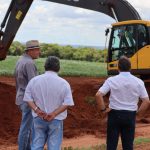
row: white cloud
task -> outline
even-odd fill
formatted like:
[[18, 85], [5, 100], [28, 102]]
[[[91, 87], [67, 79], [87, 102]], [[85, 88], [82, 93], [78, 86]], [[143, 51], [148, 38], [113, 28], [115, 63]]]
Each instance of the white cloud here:
[[3, 0], [0, 0], [0, 21], [4, 18], [5, 14], [11, 0], [5, 0], [7, 1]]
[[150, 13], [150, 1], [145, 0], [147, 1], [135, 0], [128, 0], [131, 4], [138, 12], [142, 18], [143, 19], [150, 20], [149, 11]]
[[137, 0], [128, 0], [131, 4], [138, 8], [148, 8], [149, 10], [150, 5], [150, 1], [148, 1], [148, 0], [144, 2], [145, 1]]
[[[108, 16], [105, 15], [101, 13], [83, 9], [81, 8], [77, 8], [63, 5], [45, 1], [39, 0], [34, 0], [34, 1], [30, 9], [19, 30], [15, 39], [21, 41], [25, 42], [26, 40], [38, 38], [37, 39], [43, 42], [52, 42], [59, 43], [74, 44], [97, 45], [104, 45], [105, 41], [105, 35], [104, 37], [106, 27], [110, 26], [110, 24], [114, 22], [114, 20]], [[144, 19], [150, 19], [149, 13], [150, 1], [146, 1], [146, 3], [142, 3], [141, 0], [129, 0], [129, 1], [135, 8]], [[11, 0], [0, 0], [0, 24], [6, 12], [7, 7], [8, 7]]]

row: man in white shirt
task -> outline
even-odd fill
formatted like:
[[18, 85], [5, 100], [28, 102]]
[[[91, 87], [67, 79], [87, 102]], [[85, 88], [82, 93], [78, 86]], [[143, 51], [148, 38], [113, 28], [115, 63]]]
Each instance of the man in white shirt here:
[[[115, 150], [117, 149], [119, 134], [121, 134], [121, 137], [123, 150], [133, 150], [133, 145], [135, 129], [135, 125], [136, 113], [138, 114], [139, 114], [143, 115], [145, 111], [149, 106], [150, 102], [149, 101], [149, 97], [144, 85], [144, 82], [138, 78], [130, 74], [131, 64], [128, 58], [124, 56], [119, 59], [118, 65], [119, 73], [120, 74], [113, 77], [108, 78], [103, 85], [98, 91], [96, 94], [96, 98], [98, 106], [99, 112], [100, 110], [102, 114], [108, 113], [107, 129], [107, 150]], [[103, 96], [107, 94], [109, 91], [110, 93], [109, 102], [109, 108], [106, 108], [104, 102]], [[142, 103], [139, 109], [138, 108], [138, 104], [140, 98], [142, 101]], [[138, 113], [137, 113], [137, 109], [138, 109]]]
[[70, 86], [68, 82], [62, 78], [58, 76], [58, 72], [60, 68], [60, 63], [58, 58], [54, 56], [49, 56], [46, 61], [45, 66], [45, 73], [34, 78], [30, 81], [27, 87], [25, 93], [24, 100], [28, 103], [32, 110], [33, 120], [33, 131], [31, 148], [32, 150], [39, 149], [44, 149], [44, 146], [47, 141], [48, 149], [49, 150], [60, 150], [63, 136], [63, 121], [67, 116], [67, 110], [68, 106], [73, 106], [74, 104], [73, 100]]

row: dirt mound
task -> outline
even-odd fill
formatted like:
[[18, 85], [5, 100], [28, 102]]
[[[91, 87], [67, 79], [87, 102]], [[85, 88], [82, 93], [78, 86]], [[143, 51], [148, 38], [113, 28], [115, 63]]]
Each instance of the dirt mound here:
[[[105, 136], [106, 124], [106, 118], [102, 119], [98, 113], [97, 112], [96, 104], [95, 99], [95, 94], [101, 84], [104, 82], [105, 78], [99, 78], [69, 77], [64, 78], [70, 83], [72, 88], [74, 101], [75, 101], [75, 106], [71, 108], [69, 108], [68, 112], [68, 116], [67, 118], [64, 122], [64, 137], [70, 138], [73, 137], [79, 136], [85, 134], [93, 134], [97, 136]], [[15, 96], [16, 94], [14, 78], [0, 77], [0, 119], [1, 117], [0, 126], [0, 144], [7, 143], [12, 144], [17, 142], [17, 137], [20, 124], [21, 116], [21, 112], [20, 114], [19, 110], [15, 104]], [[150, 111], [146, 114], [145, 118], [139, 119], [138, 120], [138, 124], [145, 123], [147, 124], [150, 123]], [[146, 83], [147, 88], [149, 93], [150, 91], [150, 84]], [[108, 102], [108, 97], [105, 97], [106, 102]]]
[[[104, 79], [92, 78], [84, 78], [69, 77], [65, 79], [71, 84], [74, 99], [75, 103], [75, 106], [69, 109], [68, 112], [68, 118], [65, 120], [64, 125], [64, 136], [68, 138], [78, 136], [86, 133], [95, 134], [101, 129], [100, 127], [102, 123], [102, 122], [96, 111], [95, 99], [94, 97], [99, 85]], [[1, 117], [0, 126], [0, 136], [1, 142], [3, 142], [9, 140], [9, 143], [16, 143], [19, 127], [20, 126], [21, 114], [19, 110], [15, 104], [15, 96], [16, 94], [14, 78], [0, 77], [0, 119]]]
[[8, 85], [1, 83], [0, 84], [0, 119], [1, 117], [0, 126], [0, 138], [2, 141], [0, 140], [0, 142], [2, 142], [4, 141], [9, 139], [10, 142], [15, 143], [16, 143], [20, 120], [20, 113], [19, 113], [16, 105], [15, 104], [15, 92], [16, 94], [15, 88], [14, 86]]
[[97, 113], [97, 111], [95, 99], [95, 94], [98, 89], [99, 86], [104, 79], [92, 78], [66, 78], [69, 82], [71, 85], [73, 91], [73, 95], [75, 103], [75, 106], [68, 111], [68, 117], [65, 121], [64, 130], [64, 135], [67, 137], [71, 137], [78, 136], [85, 133], [95, 134], [102, 129], [100, 127], [104, 122]]

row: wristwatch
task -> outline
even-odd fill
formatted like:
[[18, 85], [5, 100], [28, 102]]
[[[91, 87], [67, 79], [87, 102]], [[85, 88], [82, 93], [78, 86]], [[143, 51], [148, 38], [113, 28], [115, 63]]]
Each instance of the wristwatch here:
[[105, 108], [100, 110], [102, 112], [106, 111], [106, 106]]
[[38, 108], [37, 105], [34, 109], [35, 114]]

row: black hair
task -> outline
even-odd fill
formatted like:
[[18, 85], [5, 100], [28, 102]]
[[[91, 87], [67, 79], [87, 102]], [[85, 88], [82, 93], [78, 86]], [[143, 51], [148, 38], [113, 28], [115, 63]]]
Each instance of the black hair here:
[[59, 72], [60, 68], [60, 62], [58, 57], [54, 56], [49, 56], [46, 60], [45, 65], [46, 66], [44, 66], [46, 71], [52, 71]]
[[131, 63], [129, 59], [125, 56], [124, 56], [120, 57], [120, 58], [118, 62], [118, 69], [121, 71], [125, 71], [126, 72], [130, 71], [131, 67]]

